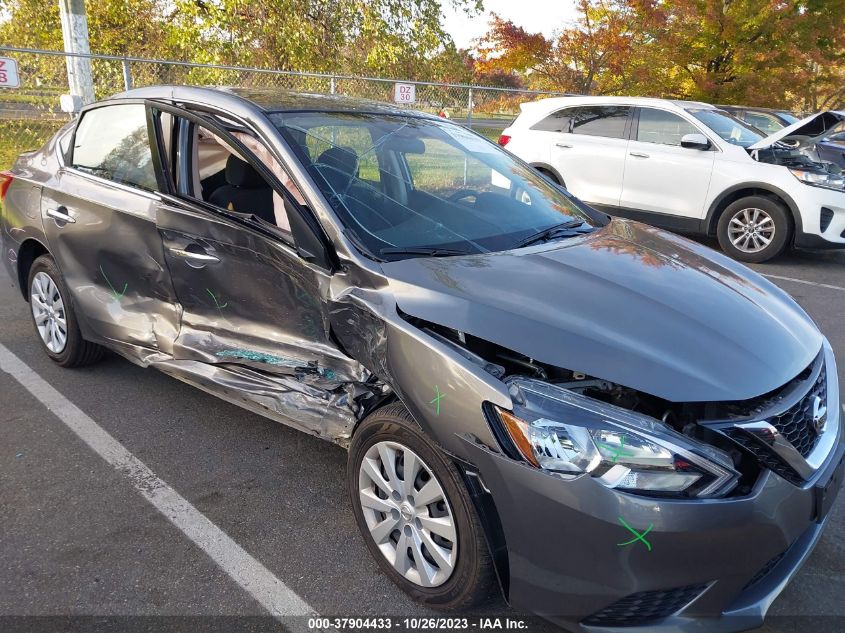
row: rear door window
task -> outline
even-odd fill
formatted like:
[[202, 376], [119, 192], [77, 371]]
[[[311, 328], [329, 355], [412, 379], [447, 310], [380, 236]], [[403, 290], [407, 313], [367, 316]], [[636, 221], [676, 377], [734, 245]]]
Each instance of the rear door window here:
[[546, 117], [531, 127], [532, 130], [543, 131], [548, 131], [564, 133], [570, 132], [570, 127], [572, 115], [576, 109], [571, 107], [559, 110]]
[[625, 138], [625, 128], [631, 109], [627, 106], [585, 106], [572, 109], [570, 117], [570, 130], [573, 134], [622, 139]]
[[100, 107], [84, 113], [75, 132], [71, 165], [78, 170], [122, 184], [150, 191], [158, 190], [148, 134], [145, 105], [141, 104], [120, 104]]

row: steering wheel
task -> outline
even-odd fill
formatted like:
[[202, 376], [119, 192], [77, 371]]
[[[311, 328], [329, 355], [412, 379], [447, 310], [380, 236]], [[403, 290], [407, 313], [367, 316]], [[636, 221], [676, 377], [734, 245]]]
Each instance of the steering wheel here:
[[479, 192], [475, 190], [459, 190], [448, 196], [448, 200], [452, 202], [456, 202], [462, 199], [470, 197], [478, 197]]

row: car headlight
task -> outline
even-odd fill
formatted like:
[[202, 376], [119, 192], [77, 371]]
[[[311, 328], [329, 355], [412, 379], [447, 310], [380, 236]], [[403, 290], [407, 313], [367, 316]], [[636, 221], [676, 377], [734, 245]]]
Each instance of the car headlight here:
[[797, 179], [806, 184], [814, 186], [837, 190], [845, 190], [845, 179], [841, 174], [837, 174], [826, 172], [802, 170], [804, 169], [789, 168], [789, 170]]
[[714, 447], [704, 445], [678, 433], [657, 420], [541, 381], [518, 378], [507, 381], [514, 405], [513, 412], [494, 406], [502, 428], [521, 457], [536, 468], [568, 478], [588, 474], [607, 487], [644, 494], [684, 497], [709, 497], [723, 495], [733, 488], [739, 476], [729, 456]]

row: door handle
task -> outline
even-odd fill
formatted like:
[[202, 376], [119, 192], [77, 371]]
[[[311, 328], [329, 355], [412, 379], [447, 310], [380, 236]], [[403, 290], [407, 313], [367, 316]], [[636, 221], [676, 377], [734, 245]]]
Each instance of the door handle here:
[[[176, 248], [169, 248], [169, 251], [176, 257], [185, 260], [188, 265], [197, 267], [201, 267], [207, 264], [215, 264], [220, 262], [219, 258], [213, 255], [208, 254], [202, 250], [199, 252]], [[194, 246], [196, 248], [202, 248]]]
[[629, 152], [630, 156], [640, 158], [649, 158], [649, 154], [638, 152]]
[[558, 142], [559, 143], [555, 143], [556, 146], [560, 148], [567, 149], [574, 147], [570, 144]]
[[76, 219], [70, 215], [66, 207], [60, 206], [55, 209], [49, 209], [46, 211], [46, 215], [54, 220], [58, 226], [62, 226], [58, 223], [75, 223]]

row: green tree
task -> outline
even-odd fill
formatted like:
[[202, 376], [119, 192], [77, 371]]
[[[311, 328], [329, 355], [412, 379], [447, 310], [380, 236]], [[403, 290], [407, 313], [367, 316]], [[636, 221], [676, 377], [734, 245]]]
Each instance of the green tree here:
[[[102, 0], [86, 4], [92, 52], [107, 54], [141, 56], [156, 56], [165, 52], [170, 28], [165, 11], [170, 2], [166, 0]], [[54, 0], [0, 0], [0, 14], [8, 17], [0, 23], [0, 40], [14, 46], [49, 49], [62, 49], [63, 43], [58, 3]]]
[[[187, 53], [196, 61], [216, 62], [291, 70], [310, 70], [364, 75], [371, 74], [427, 79], [444, 66], [455, 69], [460, 60], [449, 35], [443, 29], [441, 22], [442, 10], [438, 0], [265, 0], [259, 3], [246, 0], [175, 0], [168, 19], [174, 24], [172, 47]], [[450, 0], [453, 6], [475, 13], [481, 9], [481, 0]]]
[[[435, 79], [438, 73], [457, 74], [464, 62], [441, 23], [442, 13], [440, 0], [200, 0], [99, 0], [86, 2], [92, 52], [294, 70], [332, 71], [338, 73], [392, 75], [410, 78]], [[17, 46], [53, 49], [63, 48], [57, 1], [53, 0], [0, 0], [0, 15], [7, 17], [0, 24], [0, 41]], [[449, 0], [451, 5], [474, 15], [482, 9], [482, 0]]]

